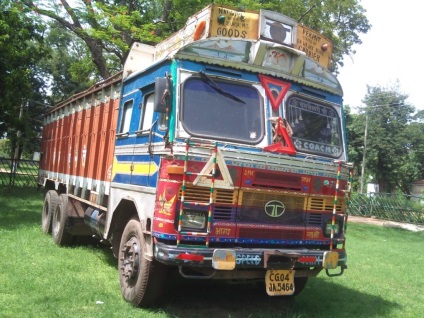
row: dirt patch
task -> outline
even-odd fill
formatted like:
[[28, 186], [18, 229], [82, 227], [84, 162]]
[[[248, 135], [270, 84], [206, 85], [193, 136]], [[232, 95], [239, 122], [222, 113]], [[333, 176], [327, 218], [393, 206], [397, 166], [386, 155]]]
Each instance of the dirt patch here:
[[349, 216], [348, 220], [349, 222], [358, 223], [377, 225], [382, 226], [396, 228], [400, 228], [415, 232], [417, 232], [424, 231], [424, 225], [420, 225], [407, 223], [397, 222], [380, 219], [379, 219], [372, 217], [371, 217]]

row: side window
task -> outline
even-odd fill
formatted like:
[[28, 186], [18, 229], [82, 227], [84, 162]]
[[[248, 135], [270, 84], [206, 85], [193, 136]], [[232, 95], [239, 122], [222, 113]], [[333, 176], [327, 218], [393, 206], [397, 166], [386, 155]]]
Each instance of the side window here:
[[144, 97], [142, 108], [142, 113], [140, 117], [139, 132], [146, 131], [150, 128], [152, 124], [154, 105], [154, 94], [149, 94]]
[[126, 101], [123, 106], [123, 111], [122, 115], [120, 128], [119, 133], [125, 133], [129, 132], [130, 126], [131, 118], [133, 107], [133, 100], [128, 100], [130, 101]]

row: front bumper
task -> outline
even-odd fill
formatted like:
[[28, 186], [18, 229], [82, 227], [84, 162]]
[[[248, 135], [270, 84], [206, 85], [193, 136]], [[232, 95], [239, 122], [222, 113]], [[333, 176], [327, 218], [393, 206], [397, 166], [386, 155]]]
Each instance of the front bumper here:
[[157, 242], [155, 246], [154, 256], [156, 260], [167, 265], [222, 269], [233, 269], [233, 268], [217, 268], [216, 255], [220, 252], [224, 252], [231, 258], [230, 262], [234, 262], [234, 269], [286, 269], [316, 268], [333, 269], [340, 266], [342, 269], [346, 268], [347, 255], [345, 250], [334, 250], [331, 252], [327, 250], [291, 249], [227, 248], [207, 248], [185, 247], [178, 247]]

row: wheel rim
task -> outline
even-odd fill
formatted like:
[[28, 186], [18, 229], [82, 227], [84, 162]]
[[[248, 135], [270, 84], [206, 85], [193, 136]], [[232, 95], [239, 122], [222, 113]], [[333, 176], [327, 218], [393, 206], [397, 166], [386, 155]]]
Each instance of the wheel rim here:
[[48, 220], [48, 213], [50, 209], [50, 207], [49, 203], [46, 202], [44, 205], [43, 209], [43, 213], [42, 224], [45, 225], [47, 224]]
[[140, 246], [139, 241], [137, 237], [131, 237], [124, 245], [122, 249], [122, 255], [121, 262], [122, 260], [121, 272], [122, 276], [124, 276], [129, 285], [133, 285], [136, 283], [139, 273], [140, 268], [139, 264], [140, 258], [139, 252], [140, 250]]
[[54, 216], [53, 232], [55, 236], [57, 236], [60, 230], [60, 226], [61, 216], [61, 209], [59, 205], [56, 210], [56, 212]]

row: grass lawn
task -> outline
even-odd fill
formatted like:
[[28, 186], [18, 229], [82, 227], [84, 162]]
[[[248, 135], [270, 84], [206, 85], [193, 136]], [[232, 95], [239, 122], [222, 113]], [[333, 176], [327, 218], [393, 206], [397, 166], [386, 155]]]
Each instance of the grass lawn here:
[[342, 277], [329, 278], [322, 272], [316, 279], [310, 279], [304, 291], [294, 299], [267, 297], [264, 288], [258, 288], [255, 284], [231, 285], [220, 282], [175, 280], [170, 286], [163, 304], [158, 308], [147, 310], [134, 308], [123, 300], [118, 282], [117, 263], [108, 247], [94, 243], [84, 243], [66, 248], [57, 247], [49, 236], [42, 233], [40, 224], [43, 195], [34, 189], [11, 189], [0, 186], [0, 317], [145, 317], [149, 318], [224, 317], [280, 317], [300, 318], [317, 317], [422, 317], [424, 308], [424, 279], [423, 270], [424, 232], [416, 233], [400, 229], [349, 223], [347, 244], [348, 252], [348, 268]]

